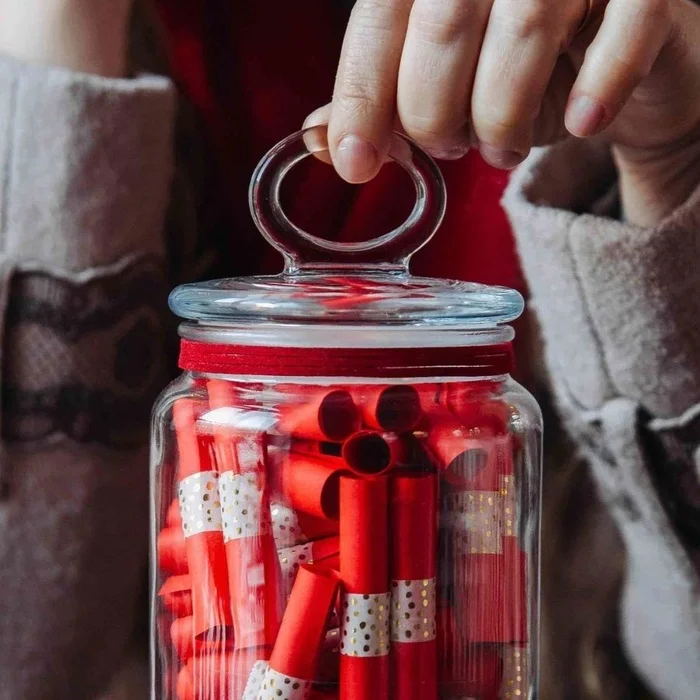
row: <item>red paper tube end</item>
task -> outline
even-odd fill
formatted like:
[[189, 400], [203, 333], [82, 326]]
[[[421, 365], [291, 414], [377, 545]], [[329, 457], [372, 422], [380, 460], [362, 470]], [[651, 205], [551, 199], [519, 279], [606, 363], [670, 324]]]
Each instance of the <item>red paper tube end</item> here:
[[340, 484], [340, 572], [345, 590], [350, 593], [381, 593], [388, 590], [389, 585], [388, 562], [388, 486], [385, 478], [363, 479], [355, 477], [341, 477]]
[[317, 455], [289, 453], [280, 465], [280, 478], [282, 495], [292, 508], [320, 518], [338, 519], [339, 507], [339, 480], [344, 471], [345, 464], [340, 458]]
[[180, 575], [168, 578], [159, 591], [158, 595], [161, 599], [165, 608], [178, 617], [185, 616], [190, 616], [193, 614], [192, 593], [191, 594], [192, 583], [189, 575]]
[[279, 430], [284, 433], [301, 439], [336, 442], [341, 442], [360, 428], [360, 417], [359, 412], [351, 396], [347, 391], [339, 390], [305, 395], [303, 389], [299, 389], [299, 401], [303, 403], [293, 406], [280, 406], [279, 411], [280, 415]]
[[379, 387], [367, 386], [361, 390], [359, 403], [361, 404], [363, 421], [367, 426], [384, 431], [399, 433], [410, 431], [419, 423], [422, 413], [420, 395], [417, 389], [410, 385], [397, 385], [386, 387]]
[[378, 433], [371, 431], [360, 431], [348, 438], [342, 446], [342, 458], [346, 465], [355, 473], [361, 476], [377, 476], [386, 472], [392, 467], [392, 450], [386, 439]]
[[271, 669], [290, 677], [311, 681], [315, 676], [319, 653], [325, 638], [327, 622], [336, 599], [340, 579], [336, 573], [315, 566], [303, 565], [299, 570], [296, 579], [270, 660]]
[[392, 646], [391, 663], [391, 682], [392, 696], [400, 700], [437, 700], [438, 696], [437, 648], [435, 640], [428, 642], [416, 644], [398, 644]]
[[161, 531], [157, 539], [157, 546], [158, 564], [161, 571], [167, 574], [178, 575], [188, 573], [188, 569], [185, 538], [183, 534], [180, 526], [176, 527], [169, 527]]

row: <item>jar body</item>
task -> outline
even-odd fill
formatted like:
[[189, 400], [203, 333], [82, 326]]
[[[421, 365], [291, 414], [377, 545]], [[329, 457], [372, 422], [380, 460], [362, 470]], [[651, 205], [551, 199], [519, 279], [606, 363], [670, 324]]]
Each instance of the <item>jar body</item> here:
[[152, 448], [152, 602], [153, 698], [187, 700], [339, 698], [346, 700], [489, 700], [536, 697], [538, 680], [541, 415], [533, 398], [510, 377], [430, 379], [245, 379], [230, 375], [186, 373], [164, 392], [154, 410]]

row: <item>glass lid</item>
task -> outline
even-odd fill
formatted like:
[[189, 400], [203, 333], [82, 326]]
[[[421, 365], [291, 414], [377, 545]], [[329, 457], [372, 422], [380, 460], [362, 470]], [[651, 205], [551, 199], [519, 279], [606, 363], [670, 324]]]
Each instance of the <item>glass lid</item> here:
[[326, 126], [316, 126], [292, 135], [273, 148], [261, 161], [253, 174], [249, 194], [251, 213], [261, 233], [284, 257], [285, 270], [278, 275], [226, 279], [180, 286], [170, 295], [170, 308], [180, 317], [206, 326], [255, 325], [353, 328], [362, 327], [465, 331], [496, 327], [514, 320], [523, 312], [523, 298], [512, 289], [456, 281], [411, 276], [408, 267], [410, 257], [428, 242], [438, 228], [444, 215], [446, 198], [444, 181], [435, 161], [402, 134], [394, 134], [389, 156], [407, 171], [415, 187], [416, 202], [407, 220], [398, 228], [373, 240], [353, 243], [338, 243], [319, 238], [304, 231], [289, 220], [280, 203], [280, 188], [285, 175], [299, 162], [311, 154], [329, 163]]

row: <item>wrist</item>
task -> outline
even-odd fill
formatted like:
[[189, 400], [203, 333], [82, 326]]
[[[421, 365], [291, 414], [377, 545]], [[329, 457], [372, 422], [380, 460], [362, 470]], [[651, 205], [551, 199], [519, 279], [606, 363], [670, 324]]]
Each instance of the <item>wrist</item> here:
[[80, 72], [87, 72], [112, 77], [123, 77], [126, 71], [130, 0], [16, 0], [0, 0], [0, 51], [21, 60], [57, 66]]
[[614, 146], [613, 153], [618, 171], [622, 210], [626, 221], [639, 226], [649, 227], [657, 225], [688, 200], [700, 183], [700, 127], [673, 147], [657, 151], [641, 151]]

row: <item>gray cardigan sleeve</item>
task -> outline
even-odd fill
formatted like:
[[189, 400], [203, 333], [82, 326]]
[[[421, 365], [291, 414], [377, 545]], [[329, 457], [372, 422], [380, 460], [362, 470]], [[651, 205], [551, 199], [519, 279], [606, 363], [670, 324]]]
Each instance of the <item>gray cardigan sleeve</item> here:
[[164, 380], [163, 341], [167, 284], [164, 273], [165, 245], [163, 227], [171, 174], [174, 90], [167, 80], [155, 77], [113, 80], [28, 65], [0, 57], [0, 316], [2, 400], [0, 470], [0, 700], [41, 700], [96, 696], [107, 684], [126, 655], [147, 562], [148, 418], [151, 402]]
[[629, 658], [653, 690], [667, 700], [693, 700], [700, 684], [700, 495], [699, 463], [700, 425], [700, 276], [697, 263], [700, 250], [700, 187], [684, 206], [654, 229], [644, 229], [590, 213], [605, 189], [614, 185], [614, 167], [607, 147], [571, 140], [552, 148], [540, 150], [514, 175], [503, 203], [511, 220], [545, 344], [547, 362], [561, 412], [589, 461], [603, 498], [617, 522], [626, 545], [627, 575], [622, 599], [623, 635]]

